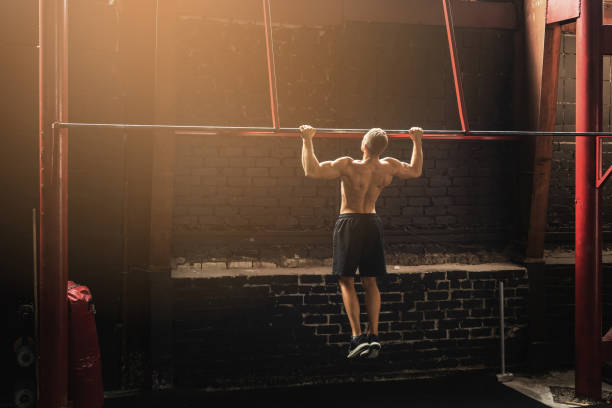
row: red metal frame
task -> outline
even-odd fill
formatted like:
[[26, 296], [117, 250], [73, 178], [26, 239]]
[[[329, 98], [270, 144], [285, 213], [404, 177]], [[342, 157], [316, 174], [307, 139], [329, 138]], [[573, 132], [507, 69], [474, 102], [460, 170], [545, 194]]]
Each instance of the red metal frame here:
[[[575, 389], [577, 395], [601, 400], [601, 376], [602, 360], [601, 237], [599, 214], [600, 192], [596, 187], [598, 180], [597, 138], [576, 136], [576, 204], [575, 215], [576, 219], [575, 236], [576, 265], [575, 278]], [[580, 6], [580, 16], [577, 20], [576, 37], [576, 131], [599, 131], [601, 127], [602, 99], [601, 95], [602, 83], [602, 51], [600, 38], [602, 31], [602, 0], [582, 0]]]
[[463, 90], [461, 72], [459, 72], [460, 64], [456, 49], [456, 45], [453, 20], [452, 11], [450, 3], [450, 0], [442, 0], [449, 50], [454, 82], [458, 110], [461, 126], [463, 131], [469, 131], [468, 117], [463, 95]]
[[603, 166], [602, 155], [603, 151], [602, 146], [602, 142], [604, 138], [612, 138], [612, 136], [598, 136], [596, 143], [596, 169], [597, 173], [596, 188], [601, 188], [607, 180], [612, 172], [612, 165], [607, 169], [605, 173], [603, 173]]
[[276, 79], [272, 33], [272, 29], [270, 9], [270, 4], [269, 0], [262, 0], [262, 4], [264, 19], [264, 26], [267, 64], [270, 99], [270, 103], [272, 120], [272, 126], [275, 128], [280, 128], [277, 93]]

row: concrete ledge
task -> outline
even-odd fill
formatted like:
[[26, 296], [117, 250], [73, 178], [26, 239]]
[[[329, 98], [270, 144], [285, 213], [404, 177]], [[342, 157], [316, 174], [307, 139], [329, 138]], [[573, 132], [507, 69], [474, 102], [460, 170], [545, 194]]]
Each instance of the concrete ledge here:
[[[201, 279], [223, 277], [250, 276], [304, 275], [331, 275], [331, 267], [327, 266], [321, 267], [271, 268], [247, 268], [243, 269], [237, 268], [230, 269], [212, 268], [203, 269], [189, 265], [181, 265], [171, 271], [171, 277], [177, 279], [189, 278], [192, 279], [196, 278]], [[388, 265], [387, 272], [391, 274], [409, 274], [454, 271], [479, 272], [489, 272], [513, 270], [521, 270], [526, 271], [526, 267], [511, 263], [462, 264], [454, 263], [447, 264], [424, 265], [412, 266]]]
[[[575, 264], [575, 251], [561, 250], [554, 250], [552, 251], [545, 251], [544, 258], [546, 264], [555, 265], [571, 265]], [[607, 264], [612, 263], [612, 250], [602, 250], [602, 263]]]

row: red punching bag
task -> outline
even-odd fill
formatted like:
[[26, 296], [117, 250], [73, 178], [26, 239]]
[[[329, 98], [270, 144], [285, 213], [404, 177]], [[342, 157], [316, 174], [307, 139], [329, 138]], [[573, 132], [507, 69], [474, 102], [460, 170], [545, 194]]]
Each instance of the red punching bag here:
[[92, 296], [88, 287], [69, 281], [67, 293], [69, 312], [69, 398], [73, 403], [73, 408], [102, 408], [104, 400], [100, 352], [95, 321], [95, 311], [92, 301]]

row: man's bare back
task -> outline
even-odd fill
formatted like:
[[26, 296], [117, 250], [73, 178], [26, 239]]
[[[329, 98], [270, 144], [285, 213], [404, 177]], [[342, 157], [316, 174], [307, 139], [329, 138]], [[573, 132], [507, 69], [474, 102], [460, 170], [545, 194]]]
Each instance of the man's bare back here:
[[340, 213], [376, 213], [375, 204], [382, 190], [391, 183], [393, 177], [391, 174], [393, 169], [388, 161], [375, 159], [367, 160], [355, 160], [348, 158], [344, 173], [341, 177], [341, 184], [342, 200]]
[[420, 176], [422, 168], [422, 128], [412, 128], [410, 134], [414, 143], [411, 163], [406, 163], [390, 157], [380, 159], [378, 155], [368, 151], [365, 135], [362, 144], [363, 157], [360, 161], [347, 157], [342, 157], [332, 161], [326, 161], [319, 163], [314, 153], [314, 149], [312, 141], [316, 129], [304, 124], [300, 128], [303, 139], [302, 163], [306, 176], [316, 178], [331, 179], [341, 177], [342, 202], [340, 210], [340, 214], [351, 213], [376, 213], [375, 204], [382, 190], [391, 183], [394, 176], [402, 178], [412, 178]]

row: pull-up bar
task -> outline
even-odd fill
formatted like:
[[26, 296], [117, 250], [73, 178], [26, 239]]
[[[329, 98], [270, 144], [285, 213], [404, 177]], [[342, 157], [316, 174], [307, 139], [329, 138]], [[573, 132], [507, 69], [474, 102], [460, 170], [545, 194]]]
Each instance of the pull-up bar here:
[[[117, 129], [128, 130], [132, 129], [151, 130], [162, 130], [173, 131], [177, 134], [221, 135], [246, 136], [298, 137], [300, 133], [298, 128], [249, 127], [229, 126], [185, 125], [151, 124], [94, 123], [66, 122], [57, 122], [53, 124], [53, 129], [73, 129], [77, 128], [92, 129]], [[490, 136], [486, 134], [472, 136], [468, 132], [461, 130], [424, 130], [424, 136], [428, 138], [445, 139], [470, 139], [485, 140], [514, 139], [520, 134], [512, 135], [502, 135]], [[369, 129], [362, 129], [317, 128], [317, 137], [326, 138], [361, 138]], [[391, 138], [408, 138], [411, 130], [395, 129], [386, 131]]]
[[[82, 128], [86, 129], [155, 130], [164, 130], [173, 131], [177, 134], [190, 134], [213, 135], [229, 134], [237, 136], [260, 136], [295, 137], [299, 135], [299, 129], [295, 128], [251, 127], [227, 126], [181, 125], [157, 124], [94, 123], [75, 122], [54, 122], [52, 128], [57, 129], [71, 129]], [[432, 139], [453, 140], [459, 139], [464, 140], [519, 140], [524, 136], [574, 136], [597, 137], [612, 137], [612, 132], [571, 132], [549, 131], [527, 131], [513, 130], [509, 131], [489, 130], [478, 131], [470, 130], [424, 130], [424, 137]], [[362, 129], [318, 128], [316, 136], [326, 138], [361, 138], [369, 129]], [[409, 138], [410, 130], [397, 129], [385, 130], [391, 138]]]

